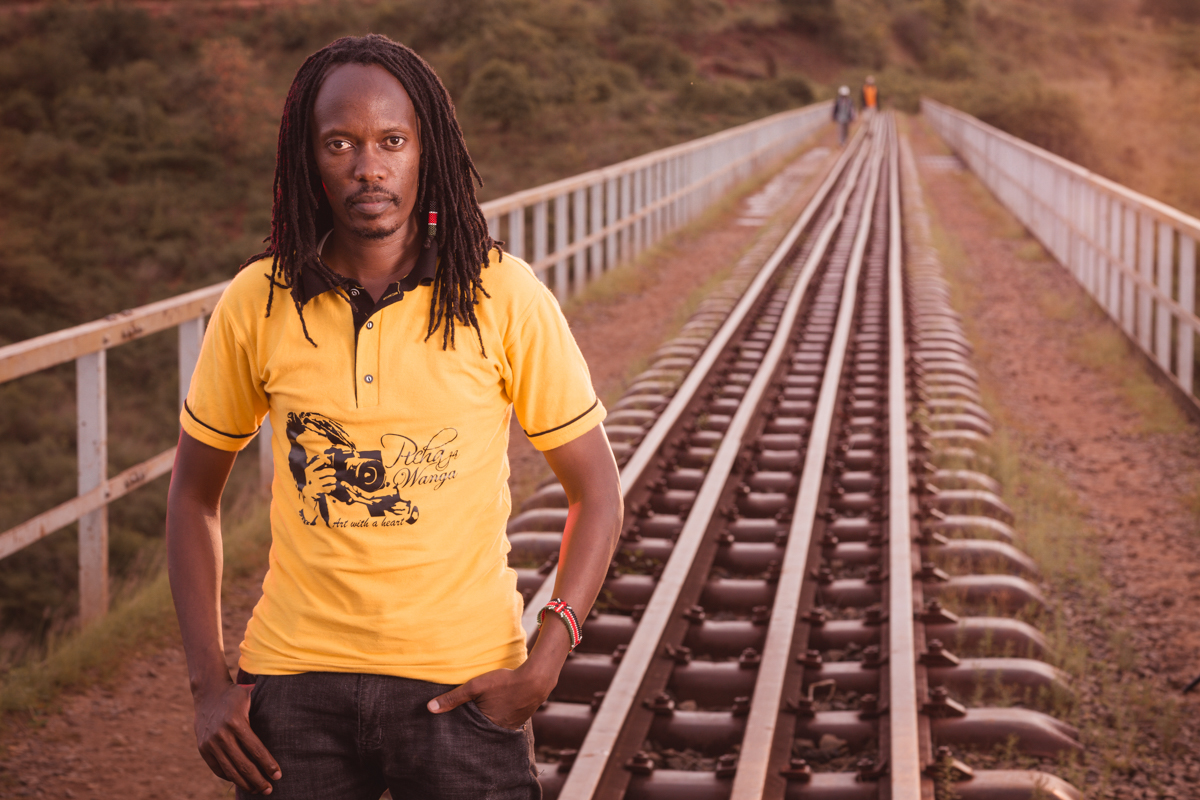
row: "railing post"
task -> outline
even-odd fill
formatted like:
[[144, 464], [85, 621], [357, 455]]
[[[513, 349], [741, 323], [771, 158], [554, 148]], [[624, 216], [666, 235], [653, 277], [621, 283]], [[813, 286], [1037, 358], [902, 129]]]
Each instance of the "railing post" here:
[[[572, 213], [573, 231], [573, 241], [578, 242], [586, 238], [587, 220], [587, 204], [586, 189], [580, 188], [574, 192]], [[583, 250], [578, 250], [573, 257], [574, 294], [583, 291], [589, 281], [587, 266], [587, 253]]]
[[205, 328], [205, 319], [202, 315], [193, 319], [180, 323], [178, 331], [179, 373], [179, 405], [181, 409], [187, 397], [192, 376], [199, 359]]
[[509, 231], [506, 249], [518, 258], [525, 259], [525, 207], [521, 206], [509, 212]]
[[[95, 489], [107, 481], [106, 351], [101, 350], [77, 358], [77, 417], [78, 493], [82, 495]], [[108, 510], [106, 505], [81, 517], [79, 521], [79, 581], [81, 626], [87, 626], [102, 617], [108, 610]]]
[[[645, 205], [644, 196], [646, 188], [646, 179], [649, 168], [643, 167], [636, 172], [633, 188], [633, 200], [630, 212], [636, 215]], [[635, 257], [640, 254], [645, 247], [648, 220], [642, 216], [633, 227], [635, 232], [633, 250]]]
[[1122, 219], [1121, 207], [1116, 199], [1109, 197], [1106, 202], [1109, 232], [1108, 245], [1106, 251], [1106, 271], [1109, 280], [1108, 297], [1108, 308], [1110, 316], [1117, 321], [1121, 321], [1121, 292], [1123, 281], [1123, 272], [1120, 266]]
[[[533, 252], [531, 260], [532, 264], [540, 264], [547, 256], [547, 209], [545, 201], [539, 201], [534, 205], [533, 214]], [[536, 274], [543, 284], [548, 283], [548, 276], [546, 268], [538, 266]]]
[[[1174, 275], [1175, 230], [1170, 226], [1160, 221], [1158, 228], [1157, 287], [1164, 297], [1171, 298], [1173, 293]], [[1156, 299], [1156, 323], [1155, 350], [1158, 363], [1167, 373], [1171, 374], [1171, 322], [1173, 314], [1170, 308]]]
[[633, 210], [631, 201], [634, 197], [634, 173], [626, 173], [620, 177], [620, 187], [617, 191], [617, 218], [621, 220], [620, 229], [620, 260], [627, 261], [634, 257], [634, 226], [629, 222], [629, 217]]
[[605, 224], [609, 227], [610, 232], [606, 238], [605, 271], [613, 269], [618, 264], [618, 244], [616, 228], [618, 217], [618, 179], [612, 178], [607, 180], [605, 188], [606, 206]]
[[1135, 290], [1136, 285], [1130, 276], [1136, 269], [1136, 240], [1137, 228], [1135, 211], [1122, 203], [1121, 212], [1123, 221], [1122, 242], [1123, 263], [1121, 295], [1122, 305], [1121, 323], [1124, 330], [1131, 339], [1135, 337], [1135, 319], [1136, 315]]
[[[590, 187], [590, 213], [591, 219], [590, 234], [597, 236], [604, 226], [603, 183], [598, 181]], [[590, 249], [589, 283], [604, 272], [601, 240], [597, 239]]]
[[[1147, 283], [1153, 285], [1154, 281], [1154, 259], [1155, 241], [1154, 232], [1155, 222], [1147, 213], [1138, 213], [1138, 257], [1137, 266], [1141, 276]], [[1137, 340], [1146, 353], [1152, 353], [1151, 327], [1152, 311], [1152, 298], [1149, 288], [1138, 284], [1137, 291], [1138, 300], [1137, 315]]]
[[[1179, 285], [1180, 293], [1179, 302], [1182, 308], [1189, 316], [1195, 314], [1196, 272], [1196, 240], [1181, 233], [1180, 242], [1179, 267]], [[1185, 316], [1178, 325], [1178, 352], [1179, 362], [1178, 377], [1180, 385], [1189, 396], [1194, 396], [1194, 344], [1196, 332]]]
[[[560, 254], [566, 249], [568, 237], [568, 196], [564, 193], [557, 195], [554, 199], [554, 251]], [[559, 303], [565, 303], [569, 296], [569, 280], [567, 259], [560, 255], [554, 265], [555, 282], [554, 291]]]

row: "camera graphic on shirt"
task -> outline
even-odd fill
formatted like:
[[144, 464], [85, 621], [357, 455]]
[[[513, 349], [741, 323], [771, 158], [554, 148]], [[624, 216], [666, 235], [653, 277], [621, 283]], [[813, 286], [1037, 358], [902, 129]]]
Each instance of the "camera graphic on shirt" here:
[[343, 503], [360, 503], [366, 505], [373, 515], [381, 514], [393, 505], [398, 499], [395, 488], [389, 484], [386, 467], [383, 462], [381, 451], [362, 451], [337, 445], [333, 445], [324, 451], [337, 482], [336, 487], [328, 494]]
[[326, 524], [353, 525], [365, 522], [361, 515], [364, 510], [381, 525], [416, 524], [419, 518], [419, 508], [400, 494], [401, 482], [394, 457], [388, 465], [383, 458], [389, 447], [377, 450], [360, 450], [339, 422], [315, 412], [288, 412], [286, 433], [289, 443], [288, 463], [301, 503], [297, 511], [306, 525], [313, 525], [322, 519]]

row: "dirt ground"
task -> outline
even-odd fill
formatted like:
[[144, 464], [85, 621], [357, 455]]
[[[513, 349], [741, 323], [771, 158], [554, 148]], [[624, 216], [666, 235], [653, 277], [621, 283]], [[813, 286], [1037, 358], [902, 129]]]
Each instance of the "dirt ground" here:
[[[922, 123], [915, 122], [912, 139], [930, 211], [948, 239], [963, 255], [959, 291], [976, 299], [964, 313], [968, 335], [974, 340], [982, 387], [1023, 459], [1036, 459], [1057, 471], [1077, 498], [1088, 548], [1095, 548], [1101, 574], [1075, 598], [1061, 592], [1057, 598], [1067, 634], [1085, 644], [1090, 665], [1076, 688], [1081, 702], [1075, 718], [1091, 751], [1077, 771], [1088, 797], [1200, 799], [1200, 691], [1184, 697], [1180, 690], [1200, 673], [1200, 512], [1195, 498], [1200, 482], [1200, 428], [1175, 407], [1166, 390], [1140, 377], [1140, 386], [1114, 379], [1113, 369], [1148, 370], [1130, 354], [1118, 351], [1118, 364], [1099, 363], [1094, 349], [1113, 333], [1066, 270], [1045, 258], [1040, 249], [955, 162]], [[1089, 588], [1102, 595], [1092, 602], [1082, 598]]]
[[[56, 708], [32, 723], [15, 720], [0, 736], [0, 796], [132, 800], [144, 798], [232, 798], [232, 785], [215, 777], [196, 753], [192, 708], [182, 647], [173, 644], [152, 655], [134, 659], [120, 670], [117, 679], [59, 699]], [[752, 219], [754, 194], [716, 210], [668, 243], [650, 252], [636, 265], [615, 275], [565, 308], [601, 398], [614, 400], [654, 349], [683, 323], [700, 298], [723, 278], [746, 250], [760, 238], [781, 238], [786, 229], [781, 220], [798, 212], [817, 183], [814, 176], [834, 157], [824, 138], [802, 160], [800, 185], [790, 184], [792, 195], [780, 201], [778, 214], [772, 220]], [[233, 670], [246, 621], [259, 595], [262, 573], [225, 585], [223, 613], [227, 659]], [[544, 461], [514, 423], [510, 449], [514, 500], [518, 502], [548, 471]]]

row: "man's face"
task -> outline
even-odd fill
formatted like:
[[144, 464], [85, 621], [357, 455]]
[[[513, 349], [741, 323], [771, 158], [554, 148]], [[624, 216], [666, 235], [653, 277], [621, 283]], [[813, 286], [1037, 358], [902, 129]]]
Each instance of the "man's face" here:
[[374, 65], [343, 64], [331, 69], [318, 91], [313, 108], [313, 150], [317, 166], [334, 218], [335, 227], [365, 239], [386, 239], [401, 231], [412, 218], [418, 185], [420, 152], [419, 121], [411, 100], [401, 83], [384, 68]]

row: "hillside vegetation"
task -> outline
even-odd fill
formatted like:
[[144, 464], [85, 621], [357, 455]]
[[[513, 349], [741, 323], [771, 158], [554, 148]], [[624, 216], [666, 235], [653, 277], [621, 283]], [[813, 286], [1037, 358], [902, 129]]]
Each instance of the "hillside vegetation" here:
[[[456, 102], [487, 199], [592, 168], [831, 95], [842, 82], [856, 87], [867, 73], [877, 74], [885, 102], [913, 112], [922, 93], [934, 96], [1152, 196], [1200, 214], [1200, 153], [1195, 145], [1200, 106], [1200, 0], [605, 0], [384, 0], [218, 9], [174, 3], [125, 4], [87, 8], [58, 3], [33, 12], [0, 12], [0, 239], [0, 346], [226, 279], [259, 245], [269, 226], [271, 173], [278, 116], [291, 76], [307, 54], [339, 35], [379, 31], [413, 46], [436, 67]], [[0, 531], [73, 495], [75, 490], [73, 369], [66, 366], [0, 386]], [[113, 474], [170, 445], [175, 437], [176, 368], [173, 336], [165, 335], [110, 350], [110, 461]], [[60, 532], [0, 563], [0, 667], [52, 632], [70, 628], [75, 602], [76, 549], [72, 528]], [[112, 506], [112, 569], [118, 581], [133, 585], [159, 569], [165, 478]]]

